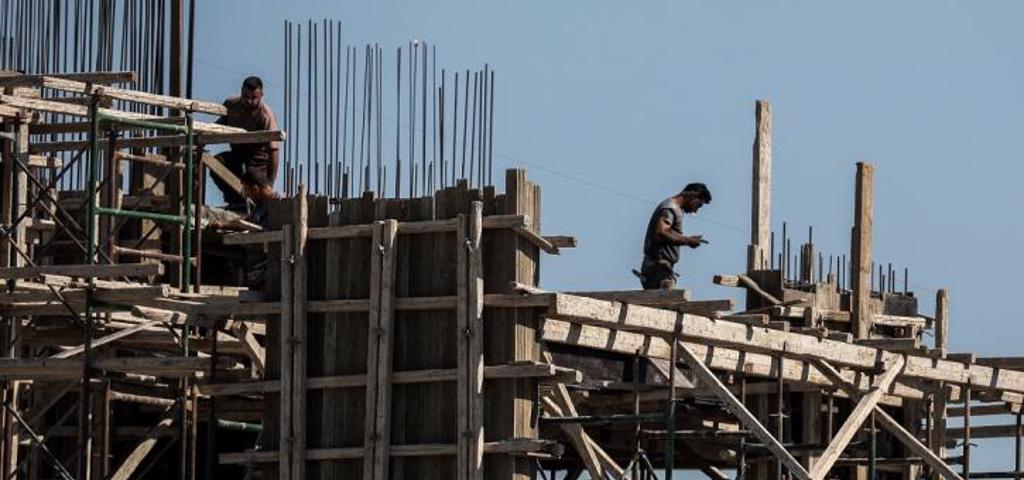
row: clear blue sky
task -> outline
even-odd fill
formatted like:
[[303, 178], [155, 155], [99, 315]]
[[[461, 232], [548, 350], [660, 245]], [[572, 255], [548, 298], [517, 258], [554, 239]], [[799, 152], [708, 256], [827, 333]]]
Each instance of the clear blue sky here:
[[[495, 119], [495, 170], [522, 165], [544, 189], [544, 231], [579, 236], [582, 246], [543, 263], [542, 285], [554, 289], [616, 289], [637, 287], [629, 270], [637, 265], [644, 226], [653, 205], [691, 180], [705, 181], [714, 193], [714, 202], [685, 226], [711, 239], [711, 245], [684, 255], [682, 284], [700, 298], [743, 297], [736, 291], [712, 286], [711, 275], [741, 271], [749, 238], [750, 164], [754, 99], [770, 99], [775, 111], [773, 222], [778, 232], [784, 219], [798, 233], [813, 225], [817, 247], [826, 252], [846, 252], [852, 220], [854, 162], [864, 159], [877, 165], [874, 257], [910, 268], [911, 283], [927, 313], [932, 311], [935, 288], [949, 287], [952, 307], [951, 350], [1021, 356], [1020, 315], [1016, 310], [1024, 231], [1019, 205], [1023, 204], [1024, 58], [1024, 3], [1011, 1], [816, 2], [812, 1], [683, 2], [530, 1], [502, 2], [374, 2], [223, 0], [199, 3], [196, 97], [216, 99], [235, 92], [242, 74], [259, 74], [269, 81], [267, 100], [280, 111], [283, 20], [343, 19], [346, 44], [380, 43], [387, 52], [413, 38], [426, 38], [438, 46], [439, 66], [466, 69], [489, 62], [498, 74]], [[1011, 468], [1010, 450], [983, 443], [975, 470]]]

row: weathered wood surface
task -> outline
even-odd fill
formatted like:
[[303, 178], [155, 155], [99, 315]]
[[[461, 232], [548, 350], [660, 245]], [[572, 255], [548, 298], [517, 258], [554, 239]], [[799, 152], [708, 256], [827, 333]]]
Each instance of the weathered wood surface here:
[[748, 247], [747, 271], [767, 269], [771, 262], [769, 250], [771, 233], [771, 191], [772, 169], [772, 111], [770, 103], [764, 100], [758, 100], [755, 104], [755, 138], [753, 144], [753, 156], [751, 205], [751, 243]]
[[854, 215], [854, 225], [851, 244], [852, 267], [852, 312], [851, 319], [853, 323], [851, 328], [855, 338], [868, 338], [871, 328], [871, 312], [872, 242], [874, 191], [874, 166], [865, 162], [857, 162]]
[[[739, 323], [686, 314], [678, 314], [665, 310], [556, 293], [556, 298], [547, 313], [549, 317], [577, 323], [594, 325], [612, 329], [661, 336], [670, 335], [677, 316], [681, 316], [682, 336], [685, 340], [737, 349], [751, 352], [780, 354], [793, 358], [816, 358], [855, 369], [869, 371], [876, 370], [880, 361], [888, 354], [880, 349], [801, 334], [745, 325]], [[901, 377], [944, 382], [963, 385], [969, 382], [978, 387], [1024, 394], [1024, 372], [1014, 370], [993, 368], [976, 364], [956, 362], [920, 356], [910, 355]]]

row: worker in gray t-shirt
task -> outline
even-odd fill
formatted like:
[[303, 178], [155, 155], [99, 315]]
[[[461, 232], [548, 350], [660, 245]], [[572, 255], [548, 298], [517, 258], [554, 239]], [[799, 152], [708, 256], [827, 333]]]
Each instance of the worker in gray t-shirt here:
[[707, 242], [701, 235], [683, 236], [682, 223], [684, 213], [695, 213], [704, 205], [711, 202], [711, 193], [703, 183], [690, 183], [680, 193], [661, 202], [653, 212], [648, 224], [644, 242], [644, 257], [640, 272], [634, 271], [640, 279], [644, 289], [672, 289], [675, 285], [677, 275], [674, 271], [674, 266], [678, 262], [680, 246], [695, 248]]

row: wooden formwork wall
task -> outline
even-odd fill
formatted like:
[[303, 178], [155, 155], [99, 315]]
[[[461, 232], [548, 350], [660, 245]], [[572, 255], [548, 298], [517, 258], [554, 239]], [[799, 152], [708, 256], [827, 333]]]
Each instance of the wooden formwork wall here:
[[[506, 172], [506, 194], [496, 194], [494, 188], [470, 189], [464, 184], [439, 191], [433, 197], [406, 199], [376, 199], [371, 195], [345, 200], [330, 214], [325, 198], [308, 199], [309, 227], [358, 225], [391, 218], [399, 222], [450, 219], [469, 212], [473, 201], [482, 201], [484, 215], [527, 214], [533, 230], [540, 231], [540, 190], [519, 169]], [[391, 385], [390, 445], [455, 445], [459, 437], [456, 381]], [[457, 294], [457, 248], [462, 247], [455, 232], [398, 235], [395, 241], [395, 268], [393, 292], [396, 298], [451, 296]], [[362, 237], [311, 241], [307, 248], [307, 300], [371, 299], [371, 237]], [[392, 361], [394, 372], [458, 368], [456, 311], [451, 309], [425, 310], [398, 310], [394, 314]], [[368, 370], [368, 312], [313, 314], [306, 315], [307, 377], [367, 374]], [[366, 386], [297, 391], [289, 401], [304, 401], [307, 410], [306, 449], [349, 449], [366, 445]], [[528, 379], [487, 379], [483, 392], [485, 441], [537, 437], [533, 424], [536, 380]], [[486, 307], [483, 314], [483, 345], [485, 365], [504, 365], [514, 361], [539, 361], [538, 318], [536, 310]], [[539, 249], [510, 230], [485, 230], [481, 241], [485, 293], [509, 293], [510, 282], [537, 285]], [[444, 455], [390, 457], [390, 479], [456, 479], [456, 456]], [[489, 453], [484, 458], [484, 479], [532, 479], [533, 461], [523, 458]], [[306, 462], [307, 478], [363, 478], [363, 458]], [[263, 441], [266, 450], [276, 450], [279, 442], [280, 395], [267, 394]], [[281, 379], [279, 324], [272, 317], [267, 326], [267, 379]], [[266, 300], [280, 299], [280, 245], [271, 248]], [[272, 230], [293, 223], [294, 198], [273, 205], [270, 216]], [[277, 478], [277, 465], [264, 469], [267, 478]]]

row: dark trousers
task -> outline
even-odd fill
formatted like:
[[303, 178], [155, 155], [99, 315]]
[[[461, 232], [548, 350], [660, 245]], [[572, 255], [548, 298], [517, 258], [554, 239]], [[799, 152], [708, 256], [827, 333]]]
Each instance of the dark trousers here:
[[662, 261], [649, 261], [645, 260], [642, 265], [641, 270], [641, 284], [644, 290], [654, 290], [659, 289], [666, 290], [670, 290], [674, 288], [676, 283], [676, 275], [672, 265]]
[[[245, 198], [233, 190], [229, 184], [216, 175], [211, 175], [214, 183], [222, 193], [224, 200], [229, 210], [240, 207], [244, 208], [245, 204]], [[247, 159], [233, 151], [225, 151], [215, 156], [224, 164], [224, 166], [239, 178], [244, 176]]]

